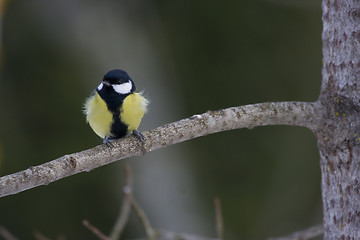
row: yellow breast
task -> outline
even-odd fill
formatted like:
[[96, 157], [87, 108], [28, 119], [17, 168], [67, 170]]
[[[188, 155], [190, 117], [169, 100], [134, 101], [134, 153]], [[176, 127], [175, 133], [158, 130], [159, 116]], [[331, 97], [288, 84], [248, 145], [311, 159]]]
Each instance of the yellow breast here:
[[86, 119], [89, 124], [95, 133], [102, 138], [105, 138], [105, 136], [111, 136], [111, 127], [113, 120], [113, 115], [108, 109], [105, 102], [104, 101], [99, 95], [96, 91], [95, 94], [89, 97], [86, 102], [85, 105], [85, 109]]
[[147, 110], [148, 100], [143, 97], [140, 93], [132, 93], [124, 99], [121, 109], [120, 116], [121, 121], [127, 125], [128, 127], [128, 131], [129, 133], [137, 129], [139, 126], [144, 114], [145, 114]]

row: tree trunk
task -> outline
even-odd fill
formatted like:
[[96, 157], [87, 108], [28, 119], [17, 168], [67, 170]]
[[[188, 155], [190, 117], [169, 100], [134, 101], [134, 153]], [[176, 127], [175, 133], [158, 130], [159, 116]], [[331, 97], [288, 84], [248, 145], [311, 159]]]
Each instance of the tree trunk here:
[[324, 217], [324, 239], [360, 239], [360, 128], [359, 124], [360, 116], [360, 96], [357, 84], [360, 77], [360, 0], [323, 0], [322, 4], [323, 12], [323, 32], [322, 36], [323, 46], [323, 63], [321, 92], [319, 102], [324, 110], [322, 125], [319, 130], [314, 131], [318, 138], [318, 143], [320, 151], [320, 160], [322, 175], [322, 193]]

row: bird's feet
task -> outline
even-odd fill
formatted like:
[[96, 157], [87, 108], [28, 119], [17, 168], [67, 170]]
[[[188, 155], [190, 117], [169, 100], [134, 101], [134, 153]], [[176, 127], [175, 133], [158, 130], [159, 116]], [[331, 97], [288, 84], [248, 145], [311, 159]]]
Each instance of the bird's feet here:
[[[104, 144], [108, 147], [113, 147], [113, 146], [112, 142], [117, 139], [109, 136], [106, 136], [103, 140], [103, 144]], [[135, 130], [131, 133], [134, 135], [139, 139], [142, 144], [145, 138], [143, 134], [137, 130]]]
[[141, 141], [139, 142], [143, 142], [145, 138], [143, 134], [137, 130], [135, 130], [131, 133], [134, 135]]
[[104, 143], [107, 147], [111, 148], [109, 147], [113, 147], [113, 144], [111, 142], [115, 140], [114, 138], [107, 136], [103, 139], [103, 145]]

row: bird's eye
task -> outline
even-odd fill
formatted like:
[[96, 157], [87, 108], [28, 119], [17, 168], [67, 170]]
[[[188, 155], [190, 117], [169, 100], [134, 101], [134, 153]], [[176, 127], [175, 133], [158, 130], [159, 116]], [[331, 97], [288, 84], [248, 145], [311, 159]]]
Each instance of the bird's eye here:
[[111, 86], [113, 83], [111, 81], [107, 80], [104, 80], [102, 81], [103, 85], [107, 86]]

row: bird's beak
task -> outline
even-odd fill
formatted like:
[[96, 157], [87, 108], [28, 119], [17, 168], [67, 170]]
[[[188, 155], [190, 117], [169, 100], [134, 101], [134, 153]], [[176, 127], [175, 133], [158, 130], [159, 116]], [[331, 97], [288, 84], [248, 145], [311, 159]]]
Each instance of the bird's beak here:
[[101, 82], [103, 83], [103, 85], [107, 86], [111, 86], [110, 82], [106, 81]]

